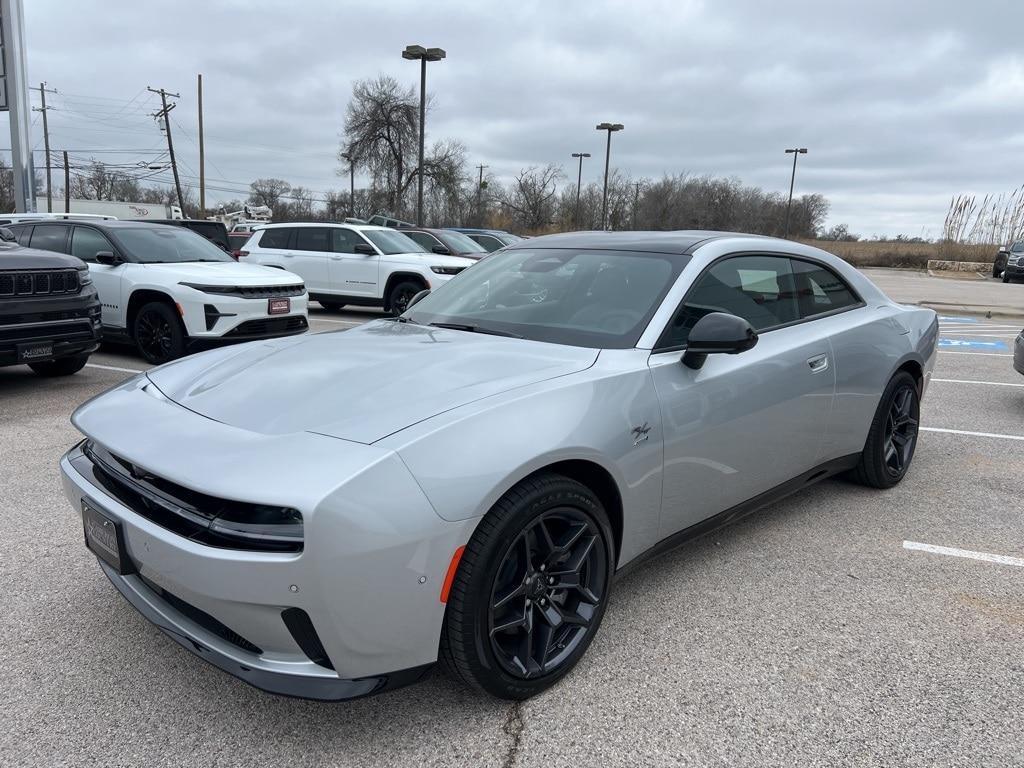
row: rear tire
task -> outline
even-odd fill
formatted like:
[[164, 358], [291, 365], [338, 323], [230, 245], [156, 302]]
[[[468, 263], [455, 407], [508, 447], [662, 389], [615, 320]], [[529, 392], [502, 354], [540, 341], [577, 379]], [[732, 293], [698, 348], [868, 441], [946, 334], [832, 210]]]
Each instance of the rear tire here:
[[326, 310], [334, 312], [339, 311], [345, 307], [346, 305], [343, 303], [331, 301], [318, 300], [318, 303]]
[[32, 363], [28, 365], [36, 374], [42, 377], [61, 377], [75, 374], [85, 366], [89, 357], [88, 353], [63, 358], [51, 361]]
[[157, 365], [165, 363], [183, 356], [186, 350], [186, 339], [183, 325], [175, 310], [170, 304], [162, 302], [149, 302], [138, 311], [133, 324], [133, 337], [137, 349], [148, 362]]
[[507, 492], [482, 519], [465, 548], [449, 593], [439, 655], [454, 678], [502, 699], [523, 700], [552, 686], [568, 673], [582, 657], [599, 628], [609, 596], [615, 559], [611, 529], [600, 501], [586, 486], [558, 474], [544, 474], [525, 480]]
[[1002, 282], [1004, 283], [1008, 283], [1011, 281], [1010, 280], [1009, 276], [1005, 270], [1004, 270], [1002, 274]]
[[852, 472], [853, 479], [862, 484], [881, 489], [893, 487], [901, 481], [909, 469], [916, 447], [918, 433], [920, 401], [917, 380], [904, 370], [893, 375], [882, 395], [857, 467]]
[[411, 280], [401, 280], [393, 285], [388, 294], [387, 301], [387, 305], [389, 310], [392, 315], [401, 315], [406, 309], [410, 300], [425, 287], [422, 283], [415, 282]]

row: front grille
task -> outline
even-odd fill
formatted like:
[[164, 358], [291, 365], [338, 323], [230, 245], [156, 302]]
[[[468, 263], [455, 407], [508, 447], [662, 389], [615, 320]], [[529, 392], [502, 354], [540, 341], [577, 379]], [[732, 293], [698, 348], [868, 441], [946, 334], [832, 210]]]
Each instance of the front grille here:
[[98, 317], [101, 309], [97, 307], [85, 307], [69, 310], [38, 312], [0, 315], [0, 326], [9, 325], [20, 325], [30, 323], [49, 322], [80, 319], [88, 319], [94, 316]]
[[251, 653], [261, 655], [263, 652], [261, 648], [231, 629], [215, 618], [144, 577], [141, 577], [143, 582], [172, 607], [184, 616], [216, 636], [237, 647]]
[[86, 318], [72, 320], [37, 326], [26, 324], [6, 324], [0, 325], [0, 342], [21, 342], [42, 339], [51, 339], [63, 342], [90, 341], [96, 337], [92, 325]]
[[77, 293], [80, 287], [78, 270], [72, 269], [59, 270], [6, 272], [0, 272], [0, 298], [7, 297], [62, 295]]
[[273, 552], [299, 552], [303, 550], [301, 515], [295, 510], [224, 499], [195, 491], [149, 473], [92, 442], [83, 445], [83, 457], [91, 464], [93, 475], [100, 486], [137, 514], [170, 531], [201, 544], [228, 549]]
[[240, 337], [281, 335], [291, 333], [298, 333], [309, 328], [306, 318], [301, 316], [296, 316], [253, 320], [244, 322], [226, 334], [224, 338]]
[[299, 296], [305, 294], [306, 290], [304, 284], [296, 284], [280, 286], [212, 286], [192, 284], [187, 284], [192, 288], [210, 294], [233, 296], [249, 299], [258, 299], [279, 298]]

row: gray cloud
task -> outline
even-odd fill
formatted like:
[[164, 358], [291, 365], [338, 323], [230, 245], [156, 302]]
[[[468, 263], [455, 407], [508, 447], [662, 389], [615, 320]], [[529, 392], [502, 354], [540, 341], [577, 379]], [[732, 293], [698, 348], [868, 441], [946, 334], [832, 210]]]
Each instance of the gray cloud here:
[[1013, 49], [1024, 6], [1001, 2], [785, 2], [625, 2], [413, 3], [177, 1], [171, 7], [115, 0], [98, 3], [32, 0], [26, 4], [30, 78], [58, 88], [51, 124], [56, 148], [160, 149], [163, 138], [147, 114], [155, 105], [145, 85], [181, 91], [174, 127], [187, 182], [197, 169], [195, 73], [204, 73], [208, 174], [213, 186], [242, 189], [255, 176], [278, 176], [319, 191], [345, 187], [334, 160], [351, 82], [383, 72], [415, 84], [417, 69], [398, 54], [410, 42], [444, 46], [450, 58], [430, 68], [428, 86], [435, 100], [427, 132], [464, 141], [473, 162], [484, 162], [500, 180], [526, 166], [560, 162], [572, 176], [570, 152], [587, 150], [595, 156], [584, 168], [585, 181], [600, 178], [603, 141], [594, 124], [615, 119], [627, 127], [613, 138], [612, 166], [635, 177], [683, 172], [722, 175], [782, 191], [788, 187], [788, 146], [808, 146], [798, 174], [797, 192], [820, 192], [832, 200], [832, 222], [846, 221], [858, 233], [938, 234], [949, 198], [954, 192], [1005, 192], [1021, 183], [1016, 161], [1024, 147], [1024, 57]]

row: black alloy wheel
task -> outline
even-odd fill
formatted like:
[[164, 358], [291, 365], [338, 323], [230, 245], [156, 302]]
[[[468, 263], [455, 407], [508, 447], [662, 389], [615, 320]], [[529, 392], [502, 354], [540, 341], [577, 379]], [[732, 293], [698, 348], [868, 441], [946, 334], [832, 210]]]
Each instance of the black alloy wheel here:
[[407, 308], [409, 303], [413, 297], [424, 288], [421, 284], [410, 281], [403, 281], [396, 284], [390, 291], [388, 301], [391, 313], [394, 315], [401, 315]]
[[505, 554], [497, 573], [491, 595], [488, 629], [491, 648], [498, 662], [508, 674], [525, 679], [541, 676], [558, 668], [576, 649], [586, 636], [605, 594], [609, 566], [600, 532], [595, 522], [580, 510], [569, 507], [558, 507], [537, 517], [516, 539]]
[[183, 356], [185, 349], [184, 332], [180, 321], [171, 307], [167, 303], [153, 302], [142, 307], [137, 314], [134, 325], [134, 336], [137, 348], [147, 361], [154, 364], [161, 364]]
[[906, 474], [912, 461], [917, 443], [920, 415], [920, 394], [917, 380], [906, 371], [899, 371], [891, 379], [883, 392], [868, 434], [858, 465], [852, 472], [852, 478], [863, 484], [877, 488], [889, 488], [900, 482]]

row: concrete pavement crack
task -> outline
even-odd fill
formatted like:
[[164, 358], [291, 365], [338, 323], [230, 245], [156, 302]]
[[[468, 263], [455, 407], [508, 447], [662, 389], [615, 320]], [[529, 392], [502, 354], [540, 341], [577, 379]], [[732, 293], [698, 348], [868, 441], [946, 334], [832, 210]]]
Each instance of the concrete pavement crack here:
[[510, 737], [511, 741], [501, 768], [513, 768], [517, 760], [522, 735], [525, 725], [522, 715], [521, 702], [515, 702], [510, 709], [503, 727], [503, 732]]

